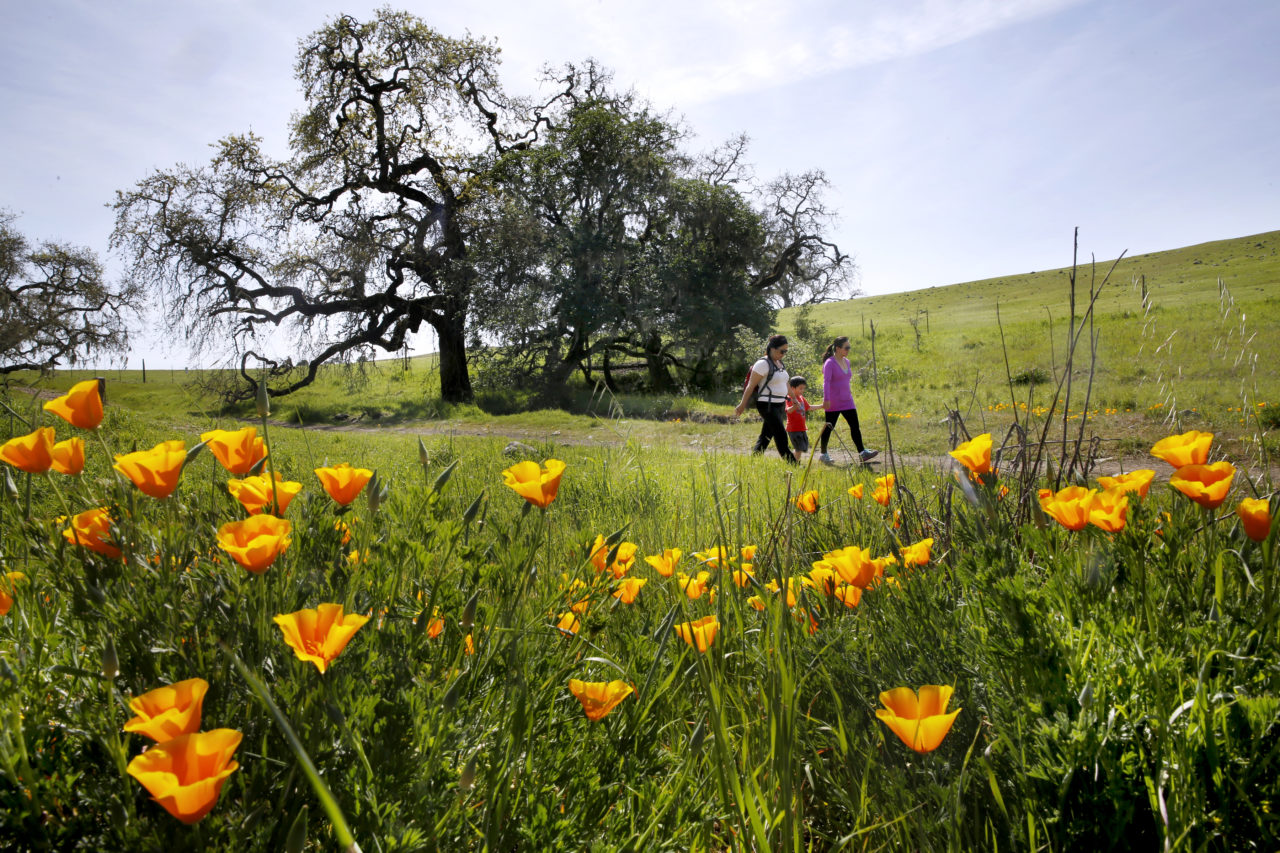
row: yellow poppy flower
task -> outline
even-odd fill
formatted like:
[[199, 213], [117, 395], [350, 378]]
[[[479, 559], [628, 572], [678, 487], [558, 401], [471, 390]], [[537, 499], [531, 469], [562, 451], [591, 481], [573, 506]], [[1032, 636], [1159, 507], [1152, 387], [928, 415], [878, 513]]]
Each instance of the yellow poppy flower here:
[[661, 555], [650, 555], [645, 557], [645, 561], [660, 575], [664, 577], [671, 577], [675, 566], [679, 561], [683, 552], [679, 549], [664, 548]]
[[262, 514], [245, 520], [229, 522], [220, 527], [217, 534], [218, 546], [230, 554], [241, 566], [254, 573], [263, 573], [290, 545], [291, 523], [275, 516]]
[[326, 603], [312, 609], [303, 609], [290, 614], [277, 615], [273, 619], [281, 628], [285, 640], [294, 651], [298, 659], [312, 662], [322, 674], [343, 650], [356, 632], [368, 621], [369, 617], [361, 614], [345, 614], [342, 604]]
[[200, 678], [192, 678], [154, 689], [131, 699], [129, 705], [136, 715], [124, 724], [123, 731], [135, 732], [150, 738], [158, 743], [162, 743], [180, 735], [190, 734], [200, 729], [203, 701], [209, 687], [208, 682]]
[[64, 395], [44, 404], [43, 409], [60, 417], [72, 425], [82, 429], [92, 430], [98, 427], [103, 417], [103, 408], [98, 380], [92, 379], [77, 383]]
[[1224, 502], [1230, 489], [1235, 470], [1231, 463], [1223, 461], [1211, 464], [1191, 464], [1178, 469], [1170, 478], [1170, 485], [1201, 506], [1210, 509], [1215, 509]]
[[958, 445], [949, 455], [956, 459], [972, 473], [976, 475], [983, 475], [991, 473], [991, 460], [992, 438], [990, 433], [984, 433]]
[[882, 477], [875, 478], [876, 487], [872, 496], [877, 503], [884, 507], [888, 507], [891, 499], [895, 483], [895, 476], [892, 474], [888, 474]]
[[1069, 529], [1075, 531], [1081, 530], [1089, 523], [1089, 515], [1098, 491], [1079, 486], [1069, 486], [1055, 493], [1050, 490], [1040, 490], [1039, 501], [1044, 512]]
[[155, 746], [133, 759], [128, 765], [127, 772], [141, 783], [151, 794], [154, 800], [176, 818], [187, 824], [194, 824], [210, 812], [215, 805], [225, 779], [240, 766], [231, 758], [241, 741], [242, 733], [229, 729], [215, 730], [182, 735]]
[[85, 447], [83, 439], [74, 437], [52, 445], [51, 454], [52, 460], [51, 469], [60, 473], [69, 476], [77, 476], [82, 472], [85, 464]]
[[880, 694], [880, 702], [884, 707], [876, 711], [876, 717], [883, 722], [909, 747], [919, 753], [929, 752], [937, 748], [948, 733], [961, 708], [947, 714], [947, 708], [954, 689], [950, 686], [925, 685], [920, 688], [919, 693], [907, 687], [898, 687]]
[[1098, 478], [1098, 483], [1101, 488], [1108, 491], [1137, 492], [1139, 497], [1145, 497], [1155, 474], [1155, 470], [1147, 469], [1142, 469], [1111, 477], [1102, 476]]
[[570, 691], [581, 704], [588, 719], [596, 722], [606, 716], [622, 701], [636, 691], [634, 687], [621, 679], [608, 682], [588, 682], [570, 678], [568, 683]]
[[696, 576], [691, 576], [681, 572], [677, 574], [677, 586], [691, 599], [699, 599], [706, 590], [706, 585], [711, 576], [709, 571], [699, 571]]
[[1186, 433], [1167, 437], [1157, 442], [1151, 449], [1151, 454], [1165, 461], [1175, 468], [1181, 468], [1191, 465], [1203, 465], [1207, 463], [1214, 434], [1195, 430]]
[[293, 499], [302, 490], [302, 483], [294, 481], [285, 481], [277, 471], [274, 475], [274, 488], [270, 479], [264, 475], [256, 475], [239, 479], [233, 478], [228, 480], [227, 485], [228, 491], [244, 508], [251, 515], [256, 515], [270, 510], [274, 499], [279, 500], [278, 513], [283, 514]]
[[795, 505], [800, 509], [808, 513], [812, 514], [817, 512], [819, 508], [818, 493], [816, 490], [810, 490], [799, 495], [795, 500]]
[[875, 576], [875, 567], [871, 559], [869, 550], [854, 545], [823, 554], [823, 559], [812, 564], [813, 569], [822, 568], [832, 570], [845, 582], [861, 588], [866, 588]]
[[647, 583], [647, 579], [643, 578], [629, 578], [620, 579], [616, 590], [612, 593], [613, 597], [618, 599], [625, 604], [633, 604], [641, 588]]
[[268, 455], [263, 439], [257, 436], [257, 431], [255, 427], [250, 426], [236, 431], [230, 431], [218, 429], [202, 433], [201, 438], [205, 445], [224, 468], [231, 474], [242, 475], [250, 473], [254, 466]]
[[676, 633], [688, 644], [697, 648], [699, 652], [705, 653], [714, 642], [719, 630], [720, 624], [716, 616], [711, 615], [675, 626]]
[[186, 458], [185, 442], [181, 440], [171, 440], [159, 443], [151, 449], [115, 456], [114, 468], [130, 479], [139, 490], [151, 497], [161, 499], [168, 497], [176, 489]]
[[1270, 532], [1272, 521], [1268, 501], [1264, 499], [1245, 498], [1239, 504], [1236, 511], [1241, 521], [1246, 534], [1253, 541], [1260, 542], [1266, 539]]
[[523, 461], [503, 471], [504, 483], [531, 504], [545, 509], [556, 497], [561, 479], [566, 467], [565, 463], [557, 459], [547, 459], [541, 467], [534, 461]]
[[55, 430], [51, 427], [38, 428], [29, 434], [13, 438], [0, 445], [0, 459], [20, 470], [30, 474], [44, 474], [52, 467]]
[[342, 463], [336, 466], [316, 468], [315, 472], [325, 490], [334, 501], [342, 506], [348, 506], [359, 494], [374, 474], [370, 469], [354, 468], [348, 463]]
[[1089, 510], [1088, 522], [1107, 532], [1117, 532], [1124, 529], [1126, 522], [1126, 517], [1128, 506], [1128, 497], [1126, 492], [1117, 490], [1107, 490], [1097, 494]]
[[931, 558], [931, 547], [934, 540], [931, 538], [927, 538], [905, 547], [901, 551], [901, 563], [904, 568], [927, 564]]
[[109, 539], [113, 520], [105, 508], [95, 508], [79, 513], [71, 518], [71, 527], [63, 531], [63, 537], [73, 544], [77, 544], [111, 558], [120, 558], [123, 552]]

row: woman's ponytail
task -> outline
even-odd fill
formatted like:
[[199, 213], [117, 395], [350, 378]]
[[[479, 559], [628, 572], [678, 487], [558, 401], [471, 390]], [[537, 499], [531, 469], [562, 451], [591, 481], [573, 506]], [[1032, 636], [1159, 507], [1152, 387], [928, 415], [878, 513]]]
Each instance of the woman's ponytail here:
[[848, 336], [840, 336], [835, 338], [831, 344], [827, 348], [822, 359], [824, 362], [828, 359], [832, 358], [836, 349], [845, 346], [849, 340]]

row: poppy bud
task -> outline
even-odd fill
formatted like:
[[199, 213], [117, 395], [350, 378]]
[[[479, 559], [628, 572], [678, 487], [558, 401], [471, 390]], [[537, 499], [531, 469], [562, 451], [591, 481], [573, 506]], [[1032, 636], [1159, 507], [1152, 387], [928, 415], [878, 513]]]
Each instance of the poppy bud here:
[[103, 651], [101, 661], [103, 676], [109, 681], [114, 679], [119, 672], [119, 667], [118, 654], [113, 639], [109, 636]]
[[465, 680], [465, 674], [458, 677], [450, 686], [442, 698], [442, 708], [447, 713], [452, 712], [456, 706], [461, 694]]
[[17, 502], [20, 498], [18, 488], [12, 476], [10, 467], [6, 466], [4, 469], [4, 487], [6, 495], [12, 501]]
[[430, 463], [429, 453], [420, 436], [417, 441], [418, 447], [418, 456], [420, 464], [425, 468], [429, 467]]
[[256, 414], [261, 418], [266, 418], [270, 413], [268, 392], [265, 380], [258, 383], [256, 391]]
[[473, 521], [479, 510], [482, 502], [486, 494], [482, 491], [465, 511], [462, 517], [464, 525], [468, 525]]
[[461, 791], [470, 791], [474, 786], [477, 766], [477, 759], [474, 753], [464, 767], [460, 776], [458, 786]]
[[432, 493], [439, 493], [451, 477], [459, 463], [456, 460], [442, 471], [436, 479], [431, 489]]
[[477, 609], [478, 599], [480, 593], [478, 589], [466, 603], [461, 620], [461, 626], [464, 631], [469, 631], [473, 625]]

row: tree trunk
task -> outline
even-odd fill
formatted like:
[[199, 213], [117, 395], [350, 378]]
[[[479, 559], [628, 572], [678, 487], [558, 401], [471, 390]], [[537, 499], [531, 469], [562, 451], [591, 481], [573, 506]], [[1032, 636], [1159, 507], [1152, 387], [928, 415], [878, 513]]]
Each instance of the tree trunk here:
[[469, 402], [473, 400], [473, 392], [469, 377], [465, 337], [463, 324], [460, 320], [456, 322], [447, 321], [433, 327], [437, 333], [439, 350], [439, 366], [442, 400], [451, 403]]
[[675, 385], [661, 351], [661, 342], [656, 333], [647, 340], [645, 348], [645, 355], [650, 391], [656, 393], [663, 393], [673, 390]]

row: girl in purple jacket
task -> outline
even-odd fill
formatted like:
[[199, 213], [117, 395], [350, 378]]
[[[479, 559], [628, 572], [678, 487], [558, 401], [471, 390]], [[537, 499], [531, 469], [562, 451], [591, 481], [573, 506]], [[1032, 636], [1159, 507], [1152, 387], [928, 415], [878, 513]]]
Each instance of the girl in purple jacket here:
[[823, 369], [823, 383], [825, 423], [820, 436], [820, 462], [831, 464], [832, 460], [827, 451], [830, 436], [840, 416], [844, 417], [850, 428], [852, 440], [859, 454], [860, 461], [864, 463], [878, 455], [878, 451], [865, 448], [859, 426], [857, 411], [851, 391], [852, 370], [848, 357], [851, 348], [848, 336], [839, 336], [825, 351]]

